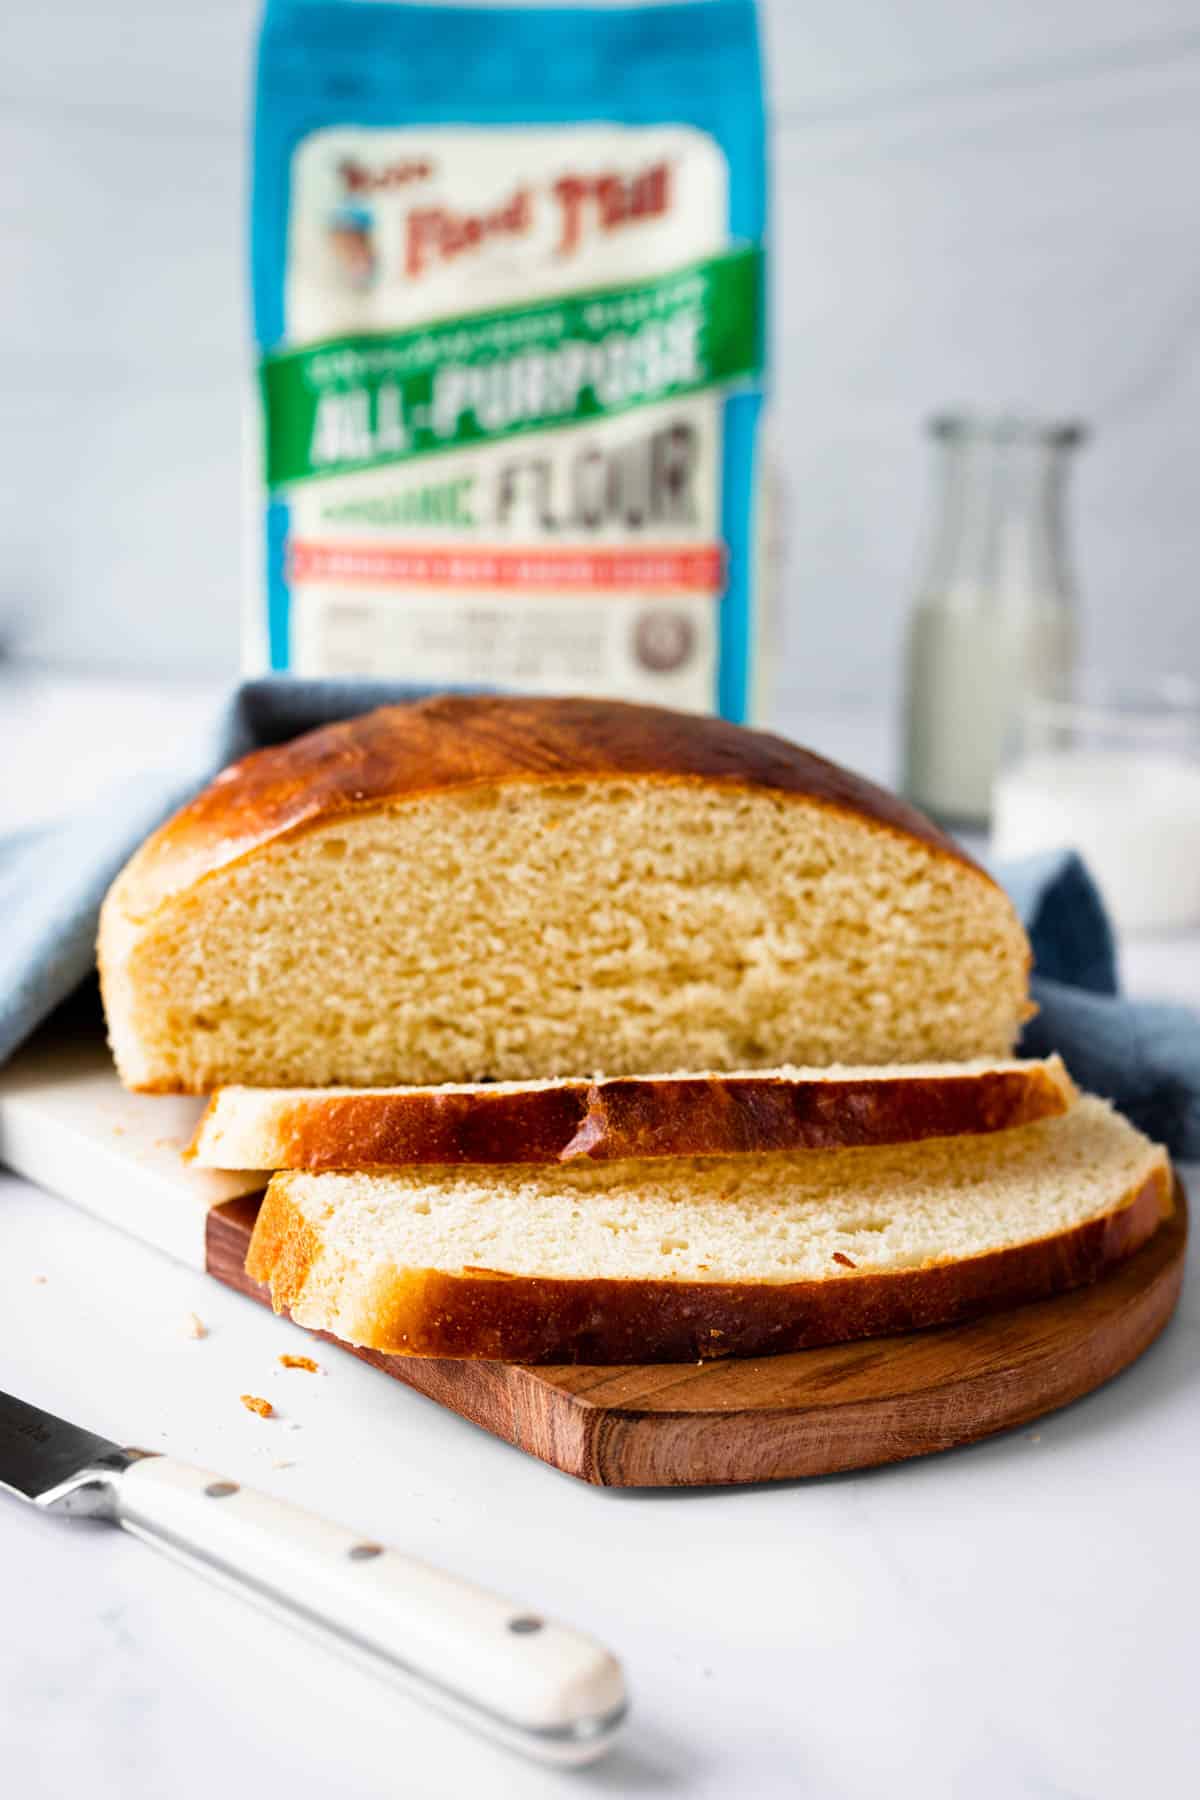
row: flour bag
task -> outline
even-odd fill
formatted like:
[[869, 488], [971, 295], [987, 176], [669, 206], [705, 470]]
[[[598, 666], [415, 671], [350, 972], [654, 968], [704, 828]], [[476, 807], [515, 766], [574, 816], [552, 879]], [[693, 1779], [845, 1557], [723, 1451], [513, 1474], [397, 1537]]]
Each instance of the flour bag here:
[[255, 577], [248, 659], [255, 669], [626, 697], [743, 719], [753, 713], [760, 626], [765, 184], [763, 103], [753, 0], [600, 8], [463, 7], [340, 0], [268, 0], [258, 52], [252, 239], [254, 316], [260, 365]]

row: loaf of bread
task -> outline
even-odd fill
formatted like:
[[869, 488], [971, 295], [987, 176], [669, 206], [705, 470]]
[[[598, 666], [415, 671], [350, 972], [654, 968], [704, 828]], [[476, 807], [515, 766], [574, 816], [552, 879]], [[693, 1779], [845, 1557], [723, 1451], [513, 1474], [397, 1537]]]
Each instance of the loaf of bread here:
[[510, 1080], [682, 1068], [715, 1070], [1007, 1057], [1027, 1009], [1028, 944], [1009, 901], [992, 880], [926, 820], [882, 791], [787, 742], [712, 719], [605, 701], [450, 697], [384, 709], [235, 763], [146, 843], [114, 883], [103, 908], [98, 952], [110, 1037], [122, 1079], [136, 1090], [205, 1092], [219, 1086], [380, 1085]]
[[386, 1173], [281, 1173], [272, 1178], [246, 1260], [250, 1276], [269, 1284], [275, 1309], [357, 1345], [399, 1354], [538, 1362], [641, 1362], [769, 1353], [950, 1322], [1085, 1284], [1146, 1241], [1172, 1207], [1172, 1183], [1166, 1155], [1098, 1100], [1085, 1098], [1064, 1115], [1002, 1133], [880, 1149], [517, 1168], [416, 1169]]
[[536, 1164], [850, 1148], [1004, 1130], [1067, 1111], [1077, 1093], [1059, 1057], [1038, 1061], [714, 1073], [407, 1088], [221, 1089], [212, 1099], [197, 1130], [190, 1154], [201, 1167], [229, 1170], [350, 1170], [461, 1163]]

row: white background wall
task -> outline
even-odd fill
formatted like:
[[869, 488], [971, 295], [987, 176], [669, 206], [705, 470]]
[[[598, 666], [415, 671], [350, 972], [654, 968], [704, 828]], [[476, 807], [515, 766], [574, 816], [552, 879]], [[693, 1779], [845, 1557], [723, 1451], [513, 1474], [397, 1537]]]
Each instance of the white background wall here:
[[[1200, 668], [1200, 0], [766, 0], [775, 136], [777, 425], [786, 478], [788, 547], [783, 682], [785, 698], [891, 698], [926, 498], [925, 415], [954, 404], [1080, 414], [1097, 430], [1078, 467], [1073, 519], [1090, 645], [1097, 659], [1126, 668]], [[0, 623], [15, 653], [82, 664], [211, 672], [234, 667], [242, 574], [240, 438], [246, 363], [243, 255], [244, 121], [254, 0], [3, 0], [0, 69]]]

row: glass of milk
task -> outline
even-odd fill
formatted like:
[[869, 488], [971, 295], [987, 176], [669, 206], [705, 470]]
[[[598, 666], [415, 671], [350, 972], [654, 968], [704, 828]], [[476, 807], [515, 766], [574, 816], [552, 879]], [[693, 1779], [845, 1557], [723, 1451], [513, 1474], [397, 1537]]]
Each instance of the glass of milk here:
[[1131, 932], [1167, 931], [1200, 925], [1200, 688], [1184, 678], [1167, 677], [1132, 690], [1098, 677], [1087, 677], [1055, 691], [1031, 693], [1025, 699], [993, 789], [992, 851], [997, 860], [1070, 847], [1083, 856], [1119, 929]]

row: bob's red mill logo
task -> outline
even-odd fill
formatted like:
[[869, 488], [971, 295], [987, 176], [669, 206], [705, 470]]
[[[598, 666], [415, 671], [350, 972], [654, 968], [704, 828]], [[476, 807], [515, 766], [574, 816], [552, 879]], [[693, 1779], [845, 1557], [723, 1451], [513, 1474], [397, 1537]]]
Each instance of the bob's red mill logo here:
[[[477, 251], [490, 241], [523, 236], [534, 230], [536, 209], [545, 204], [554, 210], [555, 252], [560, 257], [573, 256], [597, 234], [610, 234], [629, 225], [666, 215], [672, 206], [671, 166], [660, 160], [628, 176], [616, 171], [587, 174], [564, 174], [553, 181], [539, 199], [538, 189], [522, 183], [499, 206], [481, 211], [460, 211], [446, 205], [412, 205], [404, 220], [404, 274], [411, 280]], [[371, 169], [352, 159], [344, 159], [338, 168], [348, 197], [363, 201], [379, 193], [392, 193], [429, 178], [434, 172], [430, 161], [418, 158]]]

